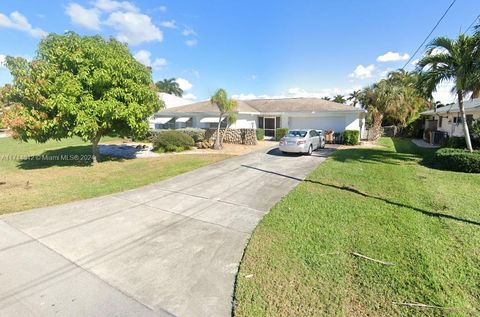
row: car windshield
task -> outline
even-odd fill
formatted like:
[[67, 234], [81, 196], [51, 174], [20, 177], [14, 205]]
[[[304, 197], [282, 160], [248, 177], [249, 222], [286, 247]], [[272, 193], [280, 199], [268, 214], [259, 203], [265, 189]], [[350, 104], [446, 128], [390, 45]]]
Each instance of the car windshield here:
[[294, 131], [289, 131], [287, 136], [290, 137], [302, 137], [302, 138], [306, 136], [307, 131], [303, 131], [293, 130]]

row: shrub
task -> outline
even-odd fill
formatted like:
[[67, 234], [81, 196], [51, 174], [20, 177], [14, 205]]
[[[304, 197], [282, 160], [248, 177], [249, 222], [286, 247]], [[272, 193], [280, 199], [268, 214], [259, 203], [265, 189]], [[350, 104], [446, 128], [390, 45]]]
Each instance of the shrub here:
[[355, 145], [359, 144], [360, 132], [356, 130], [346, 130], [343, 132], [343, 136], [344, 144], [349, 145]]
[[277, 128], [276, 131], [276, 139], [279, 140], [285, 136], [288, 132], [288, 128]]
[[173, 131], [164, 131], [157, 134], [154, 138], [152, 142], [155, 150], [165, 151], [169, 152], [176, 151], [176, 152], [190, 149], [194, 144], [193, 138], [186, 134], [181, 132], [171, 130]]
[[204, 141], [205, 137], [205, 131], [204, 129], [196, 128], [185, 128], [183, 129], [179, 129], [175, 130], [178, 131], [190, 136], [194, 141], [195, 142], [199, 142]]
[[464, 172], [471, 173], [480, 173], [480, 151], [469, 152], [468, 150], [461, 149], [447, 148], [443, 148], [436, 151], [435, 155], [435, 159], [437, 163], [439, 163], [441, 167], [448, 170]]
[[264, 129], [259, 128], [257, 129], [256, 130], [256, 134], [257, 140], [264, 140]]
[[466, 147], [466, 142], [464, 137], [456, 137], [452, 136], [454, 137], [449, 137], [441, 140], [440, 142], [440, 146], [443, 148], [448, 148], [465, 149]]

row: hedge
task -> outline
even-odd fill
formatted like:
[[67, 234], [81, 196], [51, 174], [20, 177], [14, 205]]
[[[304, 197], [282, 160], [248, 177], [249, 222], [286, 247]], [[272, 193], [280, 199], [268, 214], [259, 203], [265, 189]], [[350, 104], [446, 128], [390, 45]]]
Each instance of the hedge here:
[[200, 128], [186, 128], [182, 129], [179, 129], [175, 130], [183, 133], [193, 138], [194, 142], [200, 142], [205, 140], [205, 130]]
[[288, 132], [288, 128], [277, 128], [276, 131], [276, 139], [279, 140], [285, 136]]
[[440, 146], [443, 148], [449, 148], [466, 149], [466, 142], [464, 137], [456, 137], [452, 136], [441, 140], [440, 142]]
[[447, 148], [443, 148], [436, 151], [435, 156], [435, 161], [443, 168], [448, 170], [471, 173], [480, 173], [480, 151], [469, 152], [468, 150], [461, 149]]
[[256, 130], [256, 134], [257, 140], [264, 140], [264, 129], [258, 128]]
[[166, 131], [159, 133], [154, 137], [152, 141], [154, 149], [163, 152], [165, 151], [170, 152], [174, 151], [177, 152], [190, 149], [194, 144], [193, 138], [186, 134], [175, 130], [169, 130], [171, 131]]
[[360, 132], [356, 130], [345, 130], [343, 133], [343, 138], [344, 144], [349, 145], [355, 145], [359, 144]]

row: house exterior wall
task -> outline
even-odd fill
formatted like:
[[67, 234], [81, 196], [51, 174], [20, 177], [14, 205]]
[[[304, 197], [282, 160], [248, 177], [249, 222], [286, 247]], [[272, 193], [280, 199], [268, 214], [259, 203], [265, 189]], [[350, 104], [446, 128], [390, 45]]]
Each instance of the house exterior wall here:
[[[456, 117], [460, 117], [460, 113], [446, 113], [440, 114], [440, 113], [430, 117], [432, 119], [437, 120], [437, 131], [447, 132], [449, 136], [462, 137], [464, 136], [463, 126], [461, 122], [454, 122]], [[466, 115], [473, 115], [473, 120], [478, 121], [480, 120], [480, 112], [468, 113], [467, 111]], [[440, 124], [440, 117], [442, 117], [442, 121]]]

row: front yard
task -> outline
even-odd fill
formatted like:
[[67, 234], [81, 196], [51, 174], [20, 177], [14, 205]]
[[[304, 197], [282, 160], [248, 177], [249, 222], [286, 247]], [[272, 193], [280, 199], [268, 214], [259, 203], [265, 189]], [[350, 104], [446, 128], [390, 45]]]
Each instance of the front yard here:
[[[90, 166], [88, 158], [91, 152], [91, 146], [78, 138], [68, 139], [59, 142], [55, 141], [50, 141], [44, 144], [39, 144], [34, 142], [24, 143], [8, 138], [0, 138], [0, 214], [63, 203], [112, 193], [127, 190], [165, 179], [230, 157], [229, 155], [217, 154], [166, 155], [161, 157], [126, 160], [113, 159], [104, 161], [96, 166]], [[67, 155], [61, 160], [49, 160], [47, 159]], [[43, 157], [26, 158], [35, 155], [47, 155]], [[116, 141], [111, 138], [106, 138], [101, 141]], [[76, 156], [78, 160], [70, 160]]]
[[[245, 252], [238, 276], [235, 296], [236, 316], [480, 316], [480, 175], [444, 171], [425, 167], [422, 163], [432, 158], [433, 149], [419, 149], [408, 140], [381, 139], [381, 148], [339, 150], [268, 213], [256, 229]], [[351, 255], [354, 251], [372, 258], [393, 263], [389, 266]], [[427, 307], [414, 306], [418, 303], [433, 306]]]

